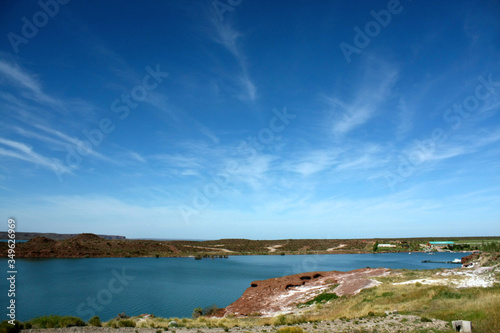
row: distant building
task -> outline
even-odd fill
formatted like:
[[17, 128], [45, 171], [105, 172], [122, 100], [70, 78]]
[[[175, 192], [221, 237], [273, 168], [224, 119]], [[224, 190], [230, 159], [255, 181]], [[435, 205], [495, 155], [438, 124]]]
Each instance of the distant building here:
[[409, 245], [407, 241], [401, 241], [400, 243], [403, 248], [409, 248]]
[[379, 249], [380, 247], [387, 248], [392, 248], [397, 246], [394, 244], [378, 244]]
[[455, 245], [453, 241], [432, 241], [428, 243], [428, 247], [429, 246], [436, 248], [442, 248]]

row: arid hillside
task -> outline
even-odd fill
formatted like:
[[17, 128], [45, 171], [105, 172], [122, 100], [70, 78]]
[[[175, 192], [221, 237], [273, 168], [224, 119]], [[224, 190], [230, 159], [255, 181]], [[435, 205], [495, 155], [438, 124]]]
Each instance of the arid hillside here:
[[[315, 254], [365, 253], [373, 252], [375, 243], [386, 243], [395, 246], [385, 248], [377, 247], [376, 252], [394, 252], [417, 251], [422, 250], [421, 245], [425, 244], [430, 240], [437, 240], [441, 238], [391, 239], [304, 239], [268, 240], [227, 239], [204, 241], [185, 241], [181, 240], [165, 241], [126, 239], [106, 239], [94, 234], [81, 234], [68, 239], [58, 240], [37, 236], [26, 242], [16, 244], [16, 257], [39, 257], [48, 258], [52, 257], [69, 258], [100, 257], [165, 257], [194, 256], [199, 258], [206, 257], [216, 257], [232, 255], [249, 255], [253, 254], [266, 255]], [[0, 256], [7, 257], [7, 242], [0, 242]]]
[[[72, 238], [79, 234], [70, 234], [50, 233], [28, 232], [16, 232], [16, 240], [29, 240], [38, 236], [47, 238], [55, 240], [62, 240]], [[98, 235], [99, 237], [107, 239], [126, 239], [126, 236], [114, 235]], [[0, 231], [0, 239], [8, 239], [8, 233]]]

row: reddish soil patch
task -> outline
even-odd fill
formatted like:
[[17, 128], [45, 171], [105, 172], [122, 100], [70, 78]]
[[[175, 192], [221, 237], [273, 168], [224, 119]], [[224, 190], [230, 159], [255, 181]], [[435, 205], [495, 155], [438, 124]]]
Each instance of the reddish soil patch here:
[[175, 253], [180, 253], [179, 249], [176, 247], [172, 245], [169, 246], [169, 247], [172, 252]]
[[465, 265], [466, 265], [473, 261], [474, 260], [478, 259], [480, 256], [480, 254], [478, 253], [474, 253], [467, 256], [461, 258], [461, 263]]
[[283, 277], [251, 282], [251, 285], [237, 301], [226, 307], [223, 315], [233, 314], [239, 316], [246, 316], [258, 313], [263, 316], [271, 316], [281, 313], [290, 312], [297, 305], [315, 297], [316, 295], [329, 289], [335, 284], [340, 284], [333, 290], [338, 296], [347, 295], [353, 295], [357, 293], [362, 289], [371, 287], [377, 285], [377, 282], [368, 278], [387, 274], [390, 270], [385, 268], [371, 269], [367, 268], [346, 272], [331, 271], [329, 272], [311, 272], [292, 275]]

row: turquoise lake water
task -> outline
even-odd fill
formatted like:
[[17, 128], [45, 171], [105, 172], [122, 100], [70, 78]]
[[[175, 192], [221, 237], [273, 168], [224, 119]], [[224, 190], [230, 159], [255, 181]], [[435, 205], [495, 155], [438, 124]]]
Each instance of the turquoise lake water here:
[[[231, 256], [227, 259], [211, 259], [195, 260], [191, 258], [98, 258], [76, 259], [16, 259], [17, 270], [16, 283], [16, 318], [22, 321], [38, 316], [51, 314], [66, 315], [76, 315], [87, 321], [92, 315], [98, 315], [103, 320], [108, 320], [124, 311], [130, 316], [148, 313], [163, 317], [189, 317], [195, 307], [205, 307], [214, 304], [220, 307], [225, 307], [239, 298], [252, 281], [310, 271], [327, 271], [332, 270], [347, 271], [359, 268], [377, 267], [417, 269], [454, 268], [460, 265], [437, 263], [421, 263], [421, 260], [448, 261], [468, 255], [470, 253], [439, 253], [432, 255], [421, 253], [395, 253], [391, 254], [354, 254], [275, 256]], [[0, 291], [3, 307], [8, 305], [7, 291], [8, 287], [7, 280], [3, 277], [0, 284]], [[0, 261], [7, 277], [7, 258]]]

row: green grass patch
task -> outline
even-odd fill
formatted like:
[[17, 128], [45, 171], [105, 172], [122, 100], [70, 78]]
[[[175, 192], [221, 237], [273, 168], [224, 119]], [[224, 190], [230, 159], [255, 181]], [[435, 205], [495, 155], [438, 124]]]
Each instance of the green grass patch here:
[[464, 296], [462, 293], [445, 290], [433, 296], [432, 300], [441, 299], [460, 299]]
[[318, 304], [325, 303], [331, 300], [339, 298], [339, 297], [337, 294], [333, 293], [324, 293], [320, 294], [314, 298], [304, 303], [297, 305], [299, 307], [305, 306], [309, 306], [314, 304]]

